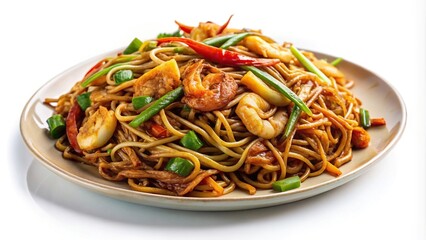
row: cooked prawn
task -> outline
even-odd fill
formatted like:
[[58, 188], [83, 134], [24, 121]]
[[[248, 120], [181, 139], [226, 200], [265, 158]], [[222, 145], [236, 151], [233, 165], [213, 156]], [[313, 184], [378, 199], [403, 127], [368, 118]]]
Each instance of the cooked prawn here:
[[248, 48], [250, 50], [264, 57], [271, 58], [276, 58], [281, 60], [282, 62], [287, 63], [294, 59], [294, 58], [290, 50], [281, 46], [276, 43], [269, 43], [258, 36], [246, 36], [242, 42], [242, 44]]
[[159, 98], [168, 92], [176, 88], [181, 84], [180, 77], [180, 73], [179, 68], [175, 59], [172, 59], [157, 66], [144, 74], [136, 80], [133, 87], [135, 92], [133, 96], [150, 96], [155, 98]]
[[98, 110], [88, 118], [88, 119], [82, 126], [79, 130], [77, 137], [77, 141], [80, 148], [87, 151], [95, 149], [101, 147], [106, 144], [113, 135], [116, 127], [117, 121], [113, 110], [109, 110], [101, 105]]
[[370, 140], [370, 136], [368, 132], [363, 128], [361, 127], [355, 127], [352, 132], [352, 137], [351, 142], [354, 148], [360, 149], [368, 147]]
[[272, 116], [268, 116], [267, 112], [271, 110], [271, 105], [265, 100], [260, 96], [254, 93], [247, 93], [240, 101], [236, 109], [236, 113], [242, 121], [245, 126], [252, 134], [256, 135], [265, 139], [270, 139], [275, 137], [282, 133], [285, 127], [285, 125], [288, 119], [288, 116], [286, 112], [282, 110], [277, 110]]
[[236, 95], [238, 86], [234, 78], [207, 63], [202, 59], [200, 60], [191, 61], [186, 67], [182, 74], [185, 95], [182, 100], [184, 103], [188, 104], [191, 108], [202, 111], [212, 111], [220, 109], [226, 106]]

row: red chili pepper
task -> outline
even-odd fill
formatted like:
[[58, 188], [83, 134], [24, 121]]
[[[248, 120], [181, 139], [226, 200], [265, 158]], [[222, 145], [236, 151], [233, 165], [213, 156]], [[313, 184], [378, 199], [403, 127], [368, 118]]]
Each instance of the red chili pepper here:
[[[177, 21], [175, 21], [175, 22], [183, 32], [190, 34], [192, 30], [194, 28], [193, 26], [189, 26], [181, 23]], [[227, 27], [229, 25], [231, 18], [232, 20], [233, 15], [231, 15], [225, 24], [222, 25], [218, 30], [216, 34], [218, 35], [222, 33]]]
[[85, 75], [85, 77], [90, 75], [94, 72], [98, 70], [105, 62], [104, 58], [103, 60], [100, 61], [91, 68]]
[[233, 16], [234, 15], [231, 15], [226, 23], [221, 26], [217, 32], [217, 35], [221, 34], [227, 27], [230, 22], [230, 21]]
[[80, 121], [83, 116], [83, 112], [78, 103], [75, 102], [71, 108], [68, 114], [66, 121], [66, 132], [70, 145], [74, 150], [74, 151], [78, 153], [82, 153], [82, 151], [79, 146], [77, 140], [78, 129], [77, 122]]
[[186, 44], [196, 52], [200, 55], [209, 60], [221, 64], [231, 66], [270, 66], [278, 63], [281, 61], [278, 59], [255, 58], [247, 56], [231, 51], [211, 46], [205, 44], [188, 38], [172, 37], [157, 39], [158, 44], [175, 41], [176, 42], [181, 42]]
[[154, 137], [159, 138], [163, 138], [168, 137], [168, 130], [164, 127], [161, 125], [156, 123], [152, 123], [151, 125], [150, 132]]
[[175, 21], [175, 22], [183, 32], [188, 33], [188, 34], [191, 33], [191, 32], [194, 27], [190, 26], [188, 26], [177, 21]]

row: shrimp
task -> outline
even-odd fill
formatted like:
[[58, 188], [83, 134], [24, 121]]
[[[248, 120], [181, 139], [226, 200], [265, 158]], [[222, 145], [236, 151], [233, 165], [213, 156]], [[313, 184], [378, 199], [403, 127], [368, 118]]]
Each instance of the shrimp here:
[[88, 119], [82, 126], [79, 130], [77, 137], [77, 141], [80, 148], [87, 151], [95, 149], [101, 147], [106, 144], [113, 135], [117, 124], [117, 120], [115, 116], [114, 111], [109, 110], [101, 105], [98, 110], [88, 118]]
[[288, 117], [287, 113], [282, 110], [277, 110], [272, 116], [268, 116], [267, 111], [271, 111], [271, 105], [265, 100], [260, 96], [254, 93], [247, 93], [240, 101], [236, 109], [236, 113], [243, 123], [249, 132], [255, 135], [265, 139], [270, 139], [275, 137], [279, 135], [284, 130]]
[[294, 58], [290, 50], [281, 46], [280, 46], [276, 43], [269, 43], [260, 37], [258, 36], [246, 36], [242, 42], [242, 44], [248, 48], [250, 50], [264, 57], [271, 58], [276, 58], [281, 60], [282, 62], [287, 63], [294, 59]]
[[360, 149], [369, 147], [368, 146], [370, 141], [370, 136], [366, 130], [364, 128], [360, 127], [355, 127], [352, 132], [352, 137], [351, 142], [354, 148]]
[[135, 92], [133, 96], [150, 96], [155, 98], [159, 98], [168, 92], [176, 88], [181, 84], [180, 77], [180, 73], [179, 68], [175, 59], [172, 59], [157, 66], [144, 74], [136, 80], [133, 87]]
[[182, 99], [182, 102], [188, 104], [191, 108], [202, 111], [211, 111], [220, 109], [226, 106], [236, 95], [238, 86], [234, 78], [207, 63], [202, 59], [189, 62], [183, 71], [182, 76], [185, 95]]

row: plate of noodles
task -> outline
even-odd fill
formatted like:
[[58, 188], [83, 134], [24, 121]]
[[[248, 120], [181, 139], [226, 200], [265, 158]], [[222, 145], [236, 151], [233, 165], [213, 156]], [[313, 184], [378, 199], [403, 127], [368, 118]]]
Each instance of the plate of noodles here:
[[22, 112], [20, 125], [22, 137], [32, 154], [49, 169], [64, 178], [91, 190], [115, 198], [145, 205], [183, 210], [222, 211], [258, 208], [287, 203], [314, 196], [342, 185], [356, 178], [389, 152], [402, 135], [406, 121], [406, 110], [402, 99], [396, 90], [376, 74], [347, 60], [312, 51], [298, 49], [295, 44], [276, 42], [258, 30], [228, 28], [229, 21], [221, 26], [212, 22], [202, 22], [193, 27], [178, 23], [178, 31], [147, 40], [134, 39], [125, 47], [105, 53], [73, 66], [46, 83], [31, 97]]

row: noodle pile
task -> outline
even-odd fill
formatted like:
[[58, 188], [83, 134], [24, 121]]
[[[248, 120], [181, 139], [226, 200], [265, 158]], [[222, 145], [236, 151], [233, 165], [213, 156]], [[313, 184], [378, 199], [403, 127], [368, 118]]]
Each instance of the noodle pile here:
[[[227, 50], [255, 58], [280, 58], [279, 64], [256, 67], [269, 74], [293, 91], [311, 109], [311, 116], [302, 111], [293, 131], [285, 138], [283, 129], [295, 106], [290, 100], [278, 107], [269, 101], [265, 109], [259, 110], [262, 98], [241, 81], [248, 71], [240, 67], [221, 64], [200, 55], [185, 43], [173, 42], [148, 46], [157, 41], [147, 41], [134, 53], [122, 54], [104, 59], [68, 92], [56, 99], [45, 99], [46, 103], [54, 107], [54, 112], [68, 119], [79, 95], [90, 91], [91, 105], [82, 112], [82, 117], [76, 121], [79, 133], [92, 116], [99, 114], [102, 107], [111, 112], [116, 123], [112, 136], [101, 146], [90, 149], [74, 149], [68, 134], [62, 135], [56, 142], [56, 148], [63, 153], [63, 157], [87, 164], [97, 168], [100, 175], [107, 180], [127, 182], [130, 188], [137, 191], [159, 194], [200, 197], [217, 197], [241, 189], [253, 195], [257, 189], [272, 189], [272, 184], [278, 180], [297, 175], [302, 181], [323, 174], [340, 175], [339, 167], [352, 159], [354, 144], [355, 132], [359, 127], [359, 109], [361, 104], [349, 90], [354, 83], [346, 78], [337, 68], [307, 51], [302, 52], [309, 59], [331, 80], [331, 84], [326, 84], [316, 75], [307, 71], [289, 51], [289, 43], [279, 45], [258, 31], [254, 31], [253, 38], [246, 38]], [[138, 127], [128, 125], [139, 114], [152, 105], [154, 101], [140, 109], [134, 109], [132, 99], [138, 91], [147, 92], [156, 100], [178, 86], [169, 79], [170, 70], [160, 73], [152, 69], [175, 60], [180, 74], [178, 84], [183, 85], [184, 95], [165, 107]], [[201, 23], [189, 33], [185, 33], [183, 37], [201, 41], [207, 38], [247, 31], [242, 29], [226, 29], [219, 34], [207, 26], [218, 27], [212, 23]], [[185, 177], [165, 169], [166, 163], [176, 156], [191, 161], [193, 170]], [[204, 144], [199, 150], [191, 150], [181, 145], [180, 141], [190, 130], [194, 131]], [[114, 81], [114, 74], [125, 69], [133, 71], [133, 79], [119, 84]], [[101, 75], [86, 87], [81, 85], [86, 79], [105, 69], [109, 69], [105, 74]], [[266, 42], [271, 49], [278, 49], [283, 56], [268, 56], [268, 49], [259, 52]], [[150, 72], [155, 81], [147, 80], [141, 83], [138, 79]], [[206, 80], [209, 73], [213, 75], [212, 80]], [[160, 127], [161, 133], [153, 130]], [[195, 94], [200, 88], [201, 94]], [[266, 127], [266, 122], [273, 123]]]

